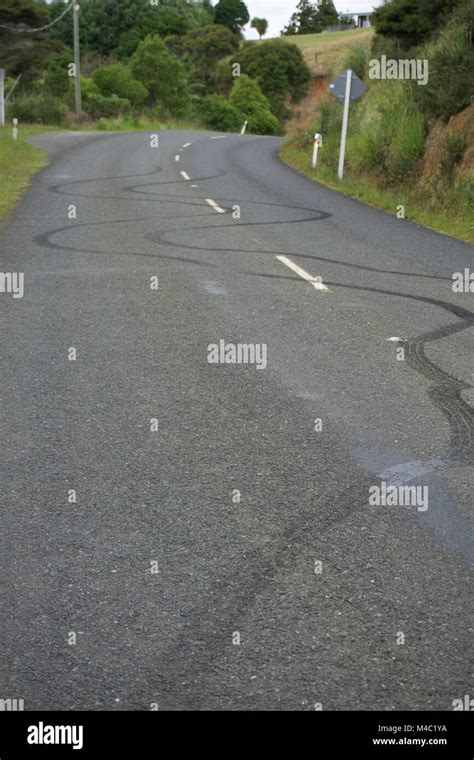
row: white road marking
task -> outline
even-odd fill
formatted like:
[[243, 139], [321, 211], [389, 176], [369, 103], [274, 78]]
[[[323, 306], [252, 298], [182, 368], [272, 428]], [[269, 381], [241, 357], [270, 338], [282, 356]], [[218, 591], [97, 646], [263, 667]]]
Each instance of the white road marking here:
[[209, 198], [205, 198], [206, 202], [217, 212], [220, 213], [225, 213], [225, 210], [220, 207], [215, 201]]
[[285, 256], [279, 255], [275, 257], [305, 280], [311, 283], [316, 290], [325, 291], [329, 291], [329, 289], [317, 279], [313, 276], [308, 273], [292, 261]]
[[393, 337], [388, 338], [387, 341], [394, 342], [407, 342], [407, 339], [406, 339], [402, 337], [393, 336]]
[[184, 179], [189, 181], [190, 179], [189, 175], [184, 171], [182, 171], [180, 172]]
[[212, 136], [211, 139], [223, 139], [227, 136], [225, 135], [222, 135], [218, 136]]
[[181, 147], [185, 148], [190, 146], [192, 144], [189, 142], [185, 144]]
[[191, 186], [192, 188], [196, 188], [199, 186], [195, 184], [192, 184]]
[[180, 160], [180, 158], [179, 154], [176, 154], [175, 157], [175, 161], [179, 162], [178, 161]]

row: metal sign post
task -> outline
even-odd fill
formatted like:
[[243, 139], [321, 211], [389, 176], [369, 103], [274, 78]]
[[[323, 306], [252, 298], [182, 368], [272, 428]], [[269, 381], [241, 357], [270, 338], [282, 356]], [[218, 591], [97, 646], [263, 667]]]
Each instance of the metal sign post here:
[[338, 170], [338, 178], [342, 180], [343, 174], [347, 132], [349, 109], [350, 102], [357, 99], [367, 91], [367, 88], [352, 70], [348, 69], [339, 76], [329, 87], [329, 91], [337, 97], [340, 102], [344, 105], [340, 148]]
[[343, 173], [344, 163], [348, 121], [350, 98], [352, 78], [352, 70], [348, 69], [346, 73], [346, 81], [344, 105], [341, 137], [338, 170], [338, 178], [343, 179]]

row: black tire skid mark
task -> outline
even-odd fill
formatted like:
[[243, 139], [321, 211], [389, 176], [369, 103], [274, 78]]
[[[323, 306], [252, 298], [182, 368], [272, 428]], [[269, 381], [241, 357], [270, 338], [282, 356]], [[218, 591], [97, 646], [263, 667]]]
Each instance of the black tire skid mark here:
[[[418, 336], [408, 340], [407, 355], [409, 365], [427, 379], [434, 382], [435, 386], [428, 391], [428, 395], [448, 420], [451, 432], [451, 444], [450, 461], [472, 461], [473, 419], [473, 410], [461, 397], [461, 391], [471, 387], [444, 372], [425, 356], [424, 347], [427, 342], [442, 338], [455, 331], [451, 325], [424, 336]], [[243, 227], [301, 223], [317, 221], [330, 217], [330, 214], [313, 209], [264, 202], [257, 205], [303, 211], [319, 215], [288, 220], [280, 220], [211, 225], [213, 229], [221, 230], [225, 228], [237, 229]], [[474, 316], [471, 312], [448, 302], [373, 288], [361, 288], [357, 286], [345, 286], [338, 283], [328, 283], [336, 286], [367, 290], [381, 294], [388, 294], [428, 303], [445, 309], [467, 323], [459, 329], [471, 326]], [[97, 253], [97, 252], [59, 244], [52, 242], [50, 237], [61, 232], [83, 226], [118, 223], [132, 220], [116, 220], [112, 222], [84, 223], [80, 225], [67, 226], [35, 236], [34, 240], [41, 246], [73, 252]], [[170, 234], [176, 234], [176, 230], [166, 230], [156, 235], [152, 233], [143, 237], [158, 244], [184, 249], [223, 253], [229, 249], [202, 247], [171, 241], [165, 237]], [[62, 188], [70, 185], [155, 175], [162, 169], [158, 168], [146, 174], [86, 179], [58, 184], [47, 189], [53, 192], [63, 192]], [[162, 197], [159, 193], [140, 191], [139, 187], [148, 187], [147, 183], [126, 186], [122, 189], [136, 194], [151, 195], [162, 202], [177, 203], [182, 196]], [[330, 263], [387, 274], [393, 274], [411, 276], [410, 274], [378, 269], [344, 262], [335, 261], [326, 257], [308, 256], [312, 258]], [[200, 229], [209, 231], [209, 225], [198, 227], [189, 227], [179, 230], [179, 234]], [[258, 252], [272, 255], [283, 255], [289, 252], [265, 251]], [[231, 253], [255, 253], [255, 250], [235, 249]], [[153, 255], [144, 254], [112, 252], [117, 255], [140, 255], [153, 257]], [[202, 263], [194, 259], [179, 258], [179, 260], [202, 265]], [[203, 206], [201, 199], [191, 204], [186, 196], [185, 204]], [[288, 255], [305, 258], [305, 254], [296, 254], [292, 252]], [[159, 255], [164, 258], [178, 259], [178, 257]], [[164, 183], [151, 183], [152, 187]], [[239, 201], [243, 203], [257, 203], [249, 201]], [[111, 255], [106, 250], [102, 255]], [[173, 220], [184, 218], [173, 216]], [[434, 278], [446, 281], [448, 278]]]

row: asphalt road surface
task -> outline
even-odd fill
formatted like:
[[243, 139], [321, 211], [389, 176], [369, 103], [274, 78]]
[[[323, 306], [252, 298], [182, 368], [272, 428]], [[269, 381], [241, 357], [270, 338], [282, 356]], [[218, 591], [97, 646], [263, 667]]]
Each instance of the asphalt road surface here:
[[[0, 698], [24, 698], [26, 709], [128, 709], [452, 710], [453, 701], [473, 692], [468, 665], [472, 605], [470, 587], [474, 367], [472, 361], [473, 293], [453, 293], [452, 275], [473, 266], [473, 248], [324, 189], [279, 162], [277, 138], [172, 131], [159, 134], [159, 147], [150, 147], [150, 133], [41, 136], [35, 141], [52, 152], [50, 165], [43, 170], [0, 232], [0, 267], [3, 273], [24, 273], [24, 295], [0, 292], [2, 486]], [[406, 494], [407, 504], [372, 503], [375, 486]], [[232, 363], [231, 344], [253, 346], [248, 363]], [[212, 345], [224, 341], [229, 363], [210, 363]]]

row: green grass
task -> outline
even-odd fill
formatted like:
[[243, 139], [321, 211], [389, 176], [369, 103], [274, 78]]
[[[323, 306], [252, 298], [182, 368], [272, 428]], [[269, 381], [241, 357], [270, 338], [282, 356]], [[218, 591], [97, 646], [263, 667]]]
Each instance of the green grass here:
[[355, 176], [348, 175], [342, 181], [338, 180], [332, 168], [319, 164], [315, 172], [310, 166], [311, 151], [298, 145], [298, 137], [293, 135], [286, 139], [280, 151], [280, 156], [285, 163], [315, 181], [375, 207], [396, 215], [398, 206], [404, 205], [405, 218], [421, 224], [438, 232], [456, 237], [467, 242], [474, 243], [474, 227], [472, 223], [472, 212], [467, 191], [462, 186], [446, 191], [444, 203], [442, 197], [433, 195], [418, 185], [397, 187], [392, 189], [384, 189], [377, 185], [370, 176], [359, 175]]
[[354, 46], [364, 46], [368, 51], [374, 32], [373, 28], [352, 30], [341, 32], [331, 32], [316, 34], [284, 36], [282, 39], [299, 47], [308, 66], [313, 76], [327, 76], [338, 73], [342, 70], [345, 57], [349, 49]]
[[144, 116], [133, 117], [131, 116], [120, 116], [116, 118], [102, 119], [84, 128], [88, 129], [109, 131], [166, 130], [174, 129], [177, 130], [199, 130], [205, 128], [195, 122], [188, 121], [184, 119], [162, 120], [154, 120]]
[[30, 145], [25, 139], [30, 135], [50, 130], [54, 128], [37, 127], [29, 125], [20, 127], [17, 141], [13, 140], [11, 126], [0, 128], [0, 220], [4, 219], [17, 199], [28, 185], [32, 175], [46, 164], [46, 154]]

